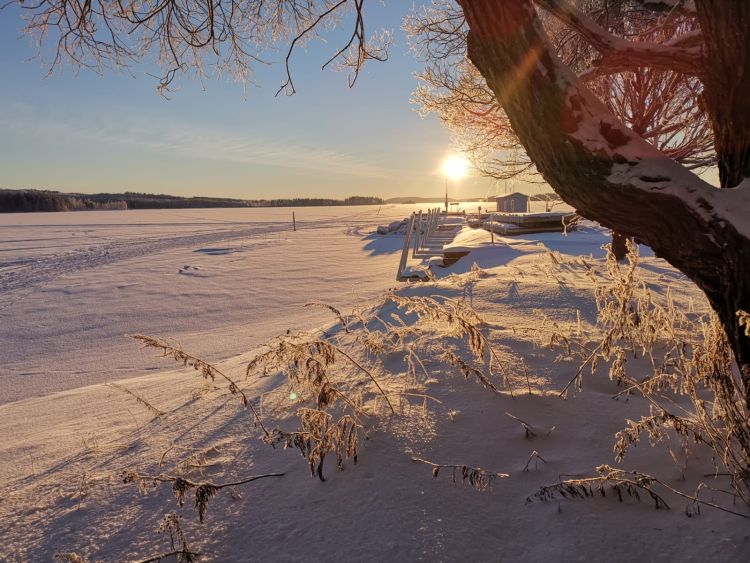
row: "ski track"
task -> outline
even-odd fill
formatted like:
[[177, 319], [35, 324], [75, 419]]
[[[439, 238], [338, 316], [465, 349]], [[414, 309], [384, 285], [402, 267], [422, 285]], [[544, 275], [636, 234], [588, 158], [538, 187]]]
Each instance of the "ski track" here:
[[[134, 258], [168, 251], [180, 248], [198, 247], [227, 241], [275, 234], [290, 230], [288, 222], [268, 223], [263, 222], [246, 228], [247, 223], [235, 223], [245, 228], [226, 229], [226, 223], [198, 223], [194, 224], [178, 223], [181, 228], [193, 226], [221, 225], [222, 231], [211, 230], [193, 234], [168, 237], [140, 237], [135, 240], [120, 240], [31, 259], [18, 259], [0, 263], [0, 311], [16, 302], [22, 293], [35, 289], [63, 276]], [[302, 226], [305, 230], [326, 228], [332, 226], [328, 218], [306, 222]], [[360, 214], [355, 214], [348, 217], [341, 217], [339, 221], [350, 221]]]

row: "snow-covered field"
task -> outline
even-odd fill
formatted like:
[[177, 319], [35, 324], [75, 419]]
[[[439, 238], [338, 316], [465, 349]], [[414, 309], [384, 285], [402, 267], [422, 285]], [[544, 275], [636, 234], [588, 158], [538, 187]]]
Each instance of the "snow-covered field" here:
[[[377, 296], [394, 283], [400, 243], [394, 239], [385, 242], [362, 238], [376, 226], [410, 214], [412, 206], [377, 207], [118, 211], [0, 215], [0, 339], [3, 343], [0, 365], [0, 403], [163, 369], [163, 364], [138, 350], [124, 335], [137, 332], [171, 337], [211, 362], [252, 349], [287, 328], [313, 327], [327, 317], [319, 310], [301, 309], [308, 300], [319, 300], [348, 306]], [[292, 232], [292, 211], [297, 215], [298, 232]]]
[[[60, 213], [0, 217], [0, 460], [0, 561], [48, 561], [57, 553], [74, 552], [93, 561], [141, 560], [170, 550], [169, 537], [157, 531], [164, 514], [178, 509], [190, 548], [215, 561], [673, 561], [741, 561], [750, 556], [750, 529], [745, 519], [710, 508], [688, 518], [685, 499], [667, 495], [672, 510], [656, 510], [651, 499], [617, 501], [616, 497], [527, 503], [528, 496], [563, 476], [591, 475], [598, 464], [613, 464], [613, 434], [649, 409], [641, 397], [612, 400], [621, 389], [603, 373], [587, 376], [583, 390], [562, 401], [557, 393], [576, 373], [579, 364], [542, 345], [552, 332], [591, 331], [596, 318], [590, 269], [601, 268], [606, 232], [589, 224], [581, 232], [496, 239], [494, 248], [483, 234], [469, 233], [461, 240], [477, 249], [428, 283], [399, 285], [394, 281], [402, 238], [370, 236], [376, 226], [408, 215], [410, 205], [378, 208], [299, 209], [297, 233], [290, 231], [291, 209]], [[409, 380], [402, 356], [387, 357], [378, 376], [393, 400], [401, 396], [398, 414], [383, 417], [361, 445], [358, 463], [338, 472], [332, 459], [325, 460], [326, 483], [310, 477], [306, 462], [296, 453], [262, 444], [248, 411], [219, 381], [206, 387], [199, 376], [141, 348], [124, 335], [137, 332], [170, 338], [232, 376], [269, 424], [291, 430], [300, 400], [284, 387], [281, 373], [244, 379], [245, 367], [259, 345], [289, 329], [322, 329], [344, 346], [357, 344], [328, 311], [301, 307], [313, 299], [347, 312], [356, 306], [383, 319], [402, 318], [408, 326], [415, 318], [401, 315], [382, 293], [396, 286], [396, 296], [461, 299], [482, 314], [486, 335], [509, 370], [529, 377], [511, 379], [513, 392], [493, 393], [437, 359], [452, 336], [437, 326], [425, 332], [419, 347], [425, 370]], [[223, 483], [273, 471], [285, 475], [223, 490], [210, 501], [205, 523], [199, 523], [190, 495], [179, 510], [167, 483], [144, 494], [120, 477], [124, 469]], [[682, 471], [662, 445], [650, 449], [644, 442], [620, 466], [653, 474], [688, 493], [713, 469], [708, 452], [696, 447]], [[701, 295], [682, 275], [644, 251], [643, 271], [654, 290], [664, 293], [669, 285], [679, 306], [701, 308]], [[433, 480], [430, 467], [411, 461], [414, 456], [446, 464], [466, 464], [508, 474], [483, 493], [451, 481], [449, 469]], [[704, 497], [747, 514], [719, 492], [704, 493]], [[534, 426], [534, 438], [507, 412]], [[145, 399], [162, 414], [156, 416], [132, 395]], [[356, 370], [344, 375], [351, 383], [363, 377]], [[535, 450], [542, 458], [525, 465]], [[720, 478], [712, 487], [728, 488]]]

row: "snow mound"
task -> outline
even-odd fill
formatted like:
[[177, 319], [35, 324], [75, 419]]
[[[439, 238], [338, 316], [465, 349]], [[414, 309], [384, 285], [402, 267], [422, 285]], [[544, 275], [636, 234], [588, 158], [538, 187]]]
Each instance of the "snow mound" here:
[[[597, 255], [580, 256], [557, 235], [544, 242], [513, 239], [493, 248], [477, 235], [467, 232], [460, 242], [474, 249], [434, 282], [403, 285], [372, 308], [358, 313], [375, 319], [367, 328], [374, 335], [383, 323], [420, 328], [417, 350], [422, 363], [410, 377], [403, 354], [386, 357], [378, 376], [387, 394], [398, 404], [397, 415], [382, 415], [361, 445], [358, 462], [336, 471], [334, 458], [325, 460], [326, 483], [312, 477], [299, 452], [273, 449], [261, 442], [262, 430], [253, 427], [250, 412], [219, 382], [205, 382], [190, 369], [162, 372], [110, 384], [101, 384], [0, 406], [2, 499], [0, 514], [1, 557], [8, 560], [48, 560], [59, 551], [74, 552], [95, 560], [139, 560], [168, 549], [168, 540], [156, 531], [164, 514], [178, 509], [189, 545], [211, 560], [323, 561], [590, 560], [742, 560], [750, 550], [746, 521], [708, 508], [697, 518], [685, 516], [685, 501], [669, 495], [671, 510], [655, 510], [652, 501], [612, 497], [530, 503], [526, 499], [561, 476], [590, 476], [598, 464], [613, 463], [613, 436], [627, 420], [648, 412], [650, 406], [639, 397], [613, 399], [622, 390], [601, 371], [587, 377], [582, 391], [563, 401], [558, 393], [578, 371], [579, 363], [563, 351], [546, 346], [551, 334], [593, 334], [596, 317], [592, 272], [603, 266]], [[481, 333], [490, 341], [506, 377], [493, 379], [497, 393], [442, 359], [445, 349], [456, 348], [467, 362], [471, 358], [450, 327], [422, 321], [398, 305], [398, 300], [421, 299], [472, 306], [481, 316]], [[281, 372], [244, 378], [244, 368], [256, 351], [221, 362], [221, 371], [232, 376], [269, 424], [289, 428], [301, 399], [287, 391]], [[180, 510], [168, 485], [149, 487], [146, 493], [120, 479], [124, 468], [150, 475], [178, 473], [196, 481], [229, 482], [251, 475], [277, 472], [285, 475], [223, 490], [210, 501], [206, 520], [201, 525], [190, 501]], [[626, 459], [625, 466], [656, 475], [676, 488], [689, 491], [713, 469], [710, 453], [695, 446], [686, 471], [676, 467], [665, 448], [640, 446]], [[700, 292], [661, 260], [647, 257], [642, 261], [647, 279], [657, 291], [669, 281], [677, 306], [706, 307]], [[412, 458], [448, 465], [467, 465], [510, 475], [480, 494], [446, 468], [433, 479], [432, 468]], [[357, 316], [321, 327], [317, 333], [357, 350]], [[358, 370], [351, 368], [348, 382], [373, 387]], [[589, 250], [605, 235], [589, 232]], [[710, 491], [706, 498], [725, 503], [725, 495]]]

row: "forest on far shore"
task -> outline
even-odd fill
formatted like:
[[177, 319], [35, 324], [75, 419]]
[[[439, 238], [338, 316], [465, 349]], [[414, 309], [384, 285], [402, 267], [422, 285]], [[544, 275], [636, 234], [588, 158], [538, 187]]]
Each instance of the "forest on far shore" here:
[[269, 207], [337, 206], [350, 205], [381, 205], [386, 202], [381, 198], [369, 196], [351, 196], [342, 200], [323, 198], [296, 198], [265, 200], [248, 200], [207, 197], [182, 197], [163, 194], [153, 194], [130, 192], [119, 194], [102, 193], [98, 194], [64, 193], [56, 191], [31, 189], [0, 189], [0, 213], [27, 212], [46, 212], [96, 210], [153, 209], [176, 208], [224, 208]]

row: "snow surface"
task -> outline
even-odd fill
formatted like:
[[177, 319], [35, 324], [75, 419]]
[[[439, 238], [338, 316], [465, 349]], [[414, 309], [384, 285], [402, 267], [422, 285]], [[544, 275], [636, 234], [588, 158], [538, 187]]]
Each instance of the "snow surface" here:
[[[400, 252], [403, 239], [366, 236], [380, 222], [406, 216], [417, 206], [385, 206], [381, 207], [116, 211], [0, 215], [0, 382], [0, 403], [163, 369], [163, 363], [140, 353], [124, 335], [137, 332], [171, 337], [210, 362], [254, 348], [289, 328], [310, 328], [329, 318], [320, 310], [300, 308], [310, 300], [331, 301], [345, 307], [376, 296], [395, 283], [393, 256]], [[298, 232], [291, 232], [291, 212], [296, 212]]]
[[[326, 311], [299, 308], [313, 298], [346, 310], [354, 305], [372, 307], [382, 319], [398, 314], [381, 293], [392, 286], [403, 237], [370, 235], [377, 225], [410, 214], [411, 206], [393, 207], [297, 210], [299, 232], [288, 231], [291, 210], [219, 210], [78, 213], [1, 217], [0, 328], [2, 341], [0, 427], [0, 561], [50, 561], [55, 553], [73, 552], [97, 561], [139, 560], [169, 549], [167, 537], [156, 532], [163, 514], [179, 509], [190, 546], [212, 561], [634, 561], [741, 561], [750, 555], [748, 520], [707, 508], [691, 519], [685, 515], [685, 501], [667, 495], [673, 510], [655, 510], [651, 500], [618, 502], [613, 497], [528, 504], [525, 498], [564, 475], [590, 475], [598, 464], [613, 463], [613, 434], [649, 408], [642, 399], [612, 400], [620, 389], [602, 373], [586, 377], [583, 391], [565, 401], [556, 396], [579, 365], [540, 345], [551, 330], [591, 332], [596, 316], [589, 270], [601, 267], [606, 232], [588, 223], [567, 236], [554, 233], [495, 239], [495, 246], [487, 245], [481, 232], [461, 234], [473, 252], [439, 273], [436, 282], [397, 285], [397, 294], [465, 299], [484, 317], [487, 333], [499, 355], [515, 370], [523, 356], [530, 379], [514, 380], [515, 398], [496, 395], [436, 360], [447, 335], [437, 327], [425, 336], [423, 358], [428, 374], [412, 386], [441, 402], [414, 400], [414, 407], [383, 422], [362, 445], [358, 464], [337, 472], [332, 459], [326, 462], [327, 483], [313, 479], [298, 453], [262, 445], [242, 404], [221, 385], [205, 387], [201, 379], [123, 337], [135, 331], [177, 339], [189, 350], [219, 363], [272, 422], [289, 430], [295, 405], [281, 385], [281, 376], [244, 378], [244, 367], [258, 345], [289, 328], [320, 329], [332, 335], [341, 329]], [[206, 521], [201, 525], [189, 499], [181, 510], [166, 485], [144, 494], [120, 481], [123, 468], [151, 474], [181, 472], [191, 479], [225, 482], [253, 474], [282, 471], [286, 475], [226, 490], [210, 501]], [[620, 465], [653, 474], [689, 493], [712, 467], [709, 452], [695, 447], [684, 476], [662, 445], [651, 449], [644, 442]], [[510, 474], [483, 494], [453, 483], [446, 471], [433, 480], [430, 468], [411, 461], [412, 454], [441, 463], [463, 463]], [[678, 305], [700, 309], [704, 301], [696, 288], [664, 262], [643, 252], [643, 274], [657, 293], [671, 286]], [[403, 358], [388, 358], [383, 383], [391, 393], [403, 386]], [[122, 389], [137, 393], [166, 414], [156, 418]], [[543, 430], [532, 440], [507, 412]], [[705, 499], [727, 504], [726, 495], [704, 490]], [[533, 450], [544, 458], [523, 470]], [[721, 478], [711, 486], [729, 488]]]

